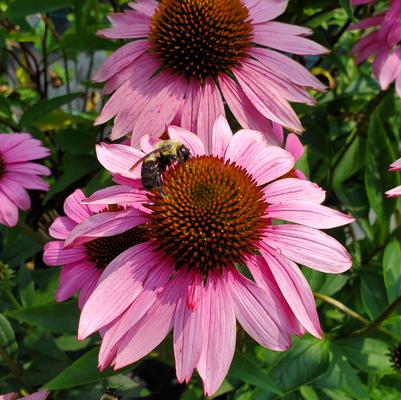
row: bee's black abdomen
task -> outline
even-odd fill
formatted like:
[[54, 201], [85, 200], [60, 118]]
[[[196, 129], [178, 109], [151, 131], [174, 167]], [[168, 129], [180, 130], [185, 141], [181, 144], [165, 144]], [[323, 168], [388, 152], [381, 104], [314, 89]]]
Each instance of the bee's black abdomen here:
[[160, 173], [160, 169], [158, 161], [154, 160], [151, 160], [144, 162], [141, 171], [141, 178], [142, 184], [145, 189], [150, 191], [152, 190], [159, 189], [161, 185]]

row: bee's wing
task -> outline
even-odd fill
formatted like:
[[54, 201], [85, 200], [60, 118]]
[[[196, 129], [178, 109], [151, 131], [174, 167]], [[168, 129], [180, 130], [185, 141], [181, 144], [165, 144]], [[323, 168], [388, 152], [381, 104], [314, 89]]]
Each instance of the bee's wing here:
[[135, 162], [135, 163], [129, 170], [129, 172], [133, 172], [141, 162], [142, 162], [148, 157], [153, 154], [161, 152], [160, 151], [160, 149], [156, 149], [149, 153], [148, 153], [144, 156]]

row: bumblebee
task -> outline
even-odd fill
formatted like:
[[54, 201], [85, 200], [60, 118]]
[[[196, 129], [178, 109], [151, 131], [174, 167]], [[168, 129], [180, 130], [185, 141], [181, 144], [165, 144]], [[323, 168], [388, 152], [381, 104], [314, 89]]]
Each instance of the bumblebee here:
[[142, 162], [141, 175], [141, 181], [144, 188], [149, 191], [161, 190], [162, 180], [161, 176], [166, 169], [176, 161], [182, 163], [186, 161], [190, 158], [190, 150], [178, 141], [176, 140], [170, 139], [168, 140], [163, 140], [155, 146], [155, 150], [149, 153], [135, 163], [130, 170], [132, 172], [140, 162]]
[[101, 396], [100, 400], [118, 400], [122, 398], [116, 394], [118, 393], [114, 390], [114, 389], [108, 388], [105, 393]]

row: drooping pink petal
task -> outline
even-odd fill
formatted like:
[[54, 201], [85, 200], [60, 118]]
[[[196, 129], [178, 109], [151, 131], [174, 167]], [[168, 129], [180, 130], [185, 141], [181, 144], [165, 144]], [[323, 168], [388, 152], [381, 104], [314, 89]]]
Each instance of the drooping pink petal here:
[[30, 137], [22, 141], [21, 141], [11, 148], [9, 149], [2, 149], [2, 156], [6, 163], [18, 163], [45, 158], [50, 154], [50, 150], [42, 146], [42, 142], [37, 139]]
[[79, 245], [100, 237], [110, 237], [124, 232], [134, 227], [148, 222], [148, 218], [144, 212], [136, 209], [128, 209], [123, 211], [111, 212], [111, 211], [93, 215], [84, 220], [71, 231], [65, 243], [66, 248]]
[[35, 162], [20, 162], [18, 163], [14, 163], [7, 165], [7, 171], [12, 172], [22, 172], [26, 173], [29, 172], [29, 174], [48, 176], [51, 175], [51, 170], [45, 166], [37, 163]]
[[325, 90], [325, 86], [304, 67], [300, 64], [287, 56], [273, 50], [258, 48], [253, 48], [248, 52], [268, 68], [274, 73], [292, 82], [297, 85], [313, 89], [319, 91]]
[[86, 257], [85, 249], [81, 246], [73, 248], [65, 249], [63, 241], [52, 241], [47, 243], [44, 247], [44, 255], [43, 259], [46, 264], [52, 266], [57, 266], [80, 261]]
[[401, 171], [401, 159], [399, 159], [397, 160], [390, 165], [389, 171]]
[[304, 153], [304, 147], [301, 142], [298, 136], [292, 133], [290, 133], [287, 137], [285, 148], [288, 151], [294, 156], [295, 160], [299, 160], [302, 156]]
[[190, 272], [190, 278], [192, 283], [197, 282], [197, 293], [200, 299], [195, 310], [188, 307], [188, 301], [187, 296], [181, 296], [178, 303], [175, 311], [174, 324], [174, 334], [173, 339], [177, 378], [180, 383], [185, 381], [188, 383], [199, 360], [202, 351], [203, 329], [203, 311], [202, 307], [203, 295], [203, 287], [202, 276], [197, 272]]
[[315, 302], [312, 292], [306, 279], [299, 269], [296, 264], [264, 245], [262, 245], [261, 252], [267, 263], [280, 289], [295, 315], [302, 325], [313, 335], [319, 338], [323, 337], [320, 325]]
[[297, 132], [302, 132], [302, 126], [298, 118], [286, 100], [278, 96], [276, 92], [266, 85], [265, 78], [253, 65], [248, 62], [243, 62], [241, 68], [238, 68], [233, 71], [241, 87], [254, 106], [267, 118]]
[[319, 229], [328, 229], [348, 224], [354, 221], [354, 218], [333, 209], [315, 203], [302, 200], [295, 200], [269, 205], [269, 206], [265, 215], [270, 218], [288, 221], [307, 226]]
[[107, 17], [114, 27], [99, 30], [96, 34], [100, 37], [111, 39], [127, 39], [132, 38], [134, 39], [147, 37], [150, 31], [151, 21], [149, 17], [143, 14], [132, 11], [126, 11], [123, 13], [119, 13], [109, 14]]
[[49, 184], [40, 177], [32, 174], [19, 172], [18, 173], [14, 172], [10, 172], [6, 171], [3, 178], [7, 178], [21, 185], [26, 189], [30, 189], [41, 190], [47, 191], [49, 188]]
[[3, 177], [0, 188], [0, 192], [7, 197], [19, 208], [25, 211], [29, 209], [31, 205], [31, 201], [29, 196], [26, 190], [21, 186], [15, 183], [11, 180]]
[[185, 272], [180, 271], [166, 286], [160, 295], [158, 299], [147, 313], [128, 333], [125, 337], [120, 346], [115, 361], [115, 369], [121, 368], [138, 360], [147, 354], [160, 344], [172, 328], [173, 324], [176, 306], [181, 296], [183, 296], [185, 286], [189, 283]]
[[220, 158], [224, 158], [227, 149], [233, 137], [233, 134], [226, 118], [221, 114], [217, 119], [213, 127], [211, 146], [212, 146], [208, 153]]
[[171, 122], [176, 114], [178, 109], [187, 90], [188, 83], [184, 78], [170, 74], [169, 72], [161, 72], [147, 81], [143, 86], [138, 88], [135, 98], [135, 107], [138, 113], [136, 117], [132, 130], [132, 137], [131, 144], [138, 144], [141, 136], [150, 132], [156, 135], [163, 133], [167, 124]]
[[191, 156], [196, 156], [205, 154], [205, 147], [203, 142], [198, 136], [191, 132], [190, 132], [183, 128], [176, 126], [168, 126], [168, 133], [171, 139], [177, 140], [186, 146], [190, 150]]
[[48, 398], [49, 392], [45, 391], [40, 391], [35, 393], [34, 393], [24, 397], [23, 399], [28, 400], [44, 400]]
[[310, 181], [293, 178], [284, 178], [270, 184], [264, 188], [264, 192], [266, 201], [271, 204], [285, 203], [291, 201], [302, 199], [313, 203], [320, 204], [325, 200], [325, 191], [316, 184]]
[[185, 103], [182, 111], [181, 118], [181, 127], [188, 130], [192, 132], [197, 132], [198, 115], [202, 92], [202, 88], [200, 84], [197, 80], [190, 80], [188, 86], [187, 90]]
[[102, 370], [107, 366], [119, 342], [123, 339], [125, 335], [148, 311], [157, 300], [160, 293], [165, 287], [174, 270], [173, 265], [167, 261], [165, 261], [154, 267], [149, 273], [143, 285], [143, 290], [128, 308], [120, 318], [119, 318], [108, 327], [104, 335], [99, 353], [99, 366]]
[[85, 304], [81, 313], [78, 332], [78, 338], [82, 340], [97, 330], [108, 324], [123, 313], [132, 303], [143, 290], [143, 283], [147, 275], [157, 264], [160, 260], [154, 256], [153, 249], [148, 243], [143, 243], [130, 248], [119, 255], [107, 266], [100, 278], [97, 286], [94, 291]]
[[141, 13], [150, 17], [153, 15], [159, 5], [157, 1], [153, 0], [137, 0], [134, 2], [129, 2], [128, 5], [135, 10]]
[[233, 305], [230, 300], [230, 295], [226, 284], [218, 272], [209, 272], [207, 283], [204, 291], [203, 308], [203, 348], [201, 356], [198, 363], [197, 368], [203, 382], [205, 394], [210, 395], [216, 392], [222, 383], [229, 369], [234, 354], [236, 337], [235, 316]]
[[139, 41], [134, 41], [123, 46], [114, 52], [111, 56], [106, 59], [100, 68], [94, 76], [93, 79], [98, 82], [102, 82], [107, 80], [111, 78], [133, 62], [146, 52], [149, 48], [149, 42], [145, 40], [137, 40]]
[[60, 275], [60, 282], [59, 286], [55, 295], [56, 300], [60, 302], [64, 301], [70, 297], [76, 292], [93, 280], [97, 280], [99, 274], [100, 276], [101, 270], [97, 271], [94, 265], [86, 261], [79, 260], [78, 262], [70, 263], [62, 267]]
[[224, 104], [217, 86], [212, 78], [207, 78], [202, 88], [202, 92], [200, 96], [199, 108], [197, 120], [197, 133], [205, 145], [205, 149], [211, 150], [211, 145], [210, 141], [212, 136], [213, 127], [214, 123], [219, 115], [225, 115]]
[[242, 127], [246, 129], [250, 129], [259, 131], [265, 134], [268, 142], [273, 145], [279, 145], [279, 144], [272, 133], [272, 129], [270, 120], [260, 113], [255, 107], [238, 84], [228, 77], [222, 74], [219, 78], [219, 84], [224, 97], [231, 111]]
[[252, 20], [254, 24], [269, 21], [281, 15], [286, 9], [288, 4], [288, 0], [245, 0], [245, 3], [248, 7]]
[[1, 203], [0, 212], [0, 223], [9, 227], [12, 227], [16, 225], [18, 221], [18, 209], [16, 205], [4, 194], [0, 191], [0, 205]]
[[352, 265], [352, 261], [350, 256], [346, 249], [336, 240], [330, 236], [314, 228], [289, 224], [270, 226], [265, 228], [264, 239], [265, 243], [293, 261], [326, 273], [340, 273], [349, 269]]
[[292, 28], [289, 33], [289, 27], [286, 33], [276, 29], [278, 23], [267, 23], [265, 24], [255, 25], [253, 32], [255, 42], [264, 46], [290, 53], [302, 55], [318, 55], [328, 53], [328, 49], [317, 43], [309, 39], [291, 33]]
[[401, 49], [398, 49], [391, 54], [390, 54], [382, 66], [379, 75], [379, 82], [382, 90], [386, 90], [390, 85], [397, 77], [401, 72]]
[[386, 196], [391, 197], [400, 197], [401, 195], [401, 186], [399, 186], [395, 188], [385, 192]]
[[[289, 348], [291, 344], [290, 336], [291, 332], [291, 326], [286, 325], [285, 319], [281, 320], [278, 310], [275, 309], [266, 292], [251, 281], [246, 278], [233, 268], [226, 272], [227, 284], [234, 306], [236, 316], [241, 325], [252, 338], [260, 344], [273, 350], [283, 351]], [[276, 305], [279, 299], [276, 299]]]
[[49, 232], [50, 236], [56, 239], [60, 239], [65, 240], [68, 236], [70, 232], [77, 224], [77, 223], [70, 218], [68, 217], [63, 216], [61, 217], [57, 217], [49, 228]]

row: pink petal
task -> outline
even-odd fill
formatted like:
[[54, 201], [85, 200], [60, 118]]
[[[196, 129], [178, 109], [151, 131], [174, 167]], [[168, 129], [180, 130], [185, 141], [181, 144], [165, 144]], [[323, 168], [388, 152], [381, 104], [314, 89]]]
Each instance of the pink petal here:
[[333, 209], [315, 203], [299, 200], [295, 200], [269, 205], [266, 216], [270, 218], [288, 221], [319, 229], [328, 229], [348, 224], [354, 221], [354, 218]]
[[157, 265], [150, 271], [144, 283], [142, 291], [122, 316], [119, 317], [107, 330], [103, 338], [99, 355], [99, 366], [102, 370], [107, 366], [116, 347], [121, 341], [125, 335], [148, 311], [157, 300], [160, 293], [165, 287], [174, 269], [172, 264], [164, 262], [159, 265]]
[[203, 316], [203, 350], [197, 368], [203, 382], [205, 394], [211, 396], [215, 393], [222, 383], [229, 369], [235, 349], [236, 331], [235, 313], [232, 302], [227, 300], [231, 298], [225, 282], [219, 273], [213, 272], [208, 275], [207, 283], [204, 291]]
[[211, 148], [211, 154], [220, 158], [224, 158], [227, 149], [233, 137], [233, 134], [227, 120], [225, 116], [220, 115], [216, 121], [213, 127], [212, 139]]
[[290, 133], [287, 137], [285, 148], [288, 151], [293, 155], [296, 160], [300, 159], [304, 153], [304, 147], [301, 142], [298, 136], [292, 133]]
[[248, 6], [250, 14], [252, 18], [252, 22], [256, 24], [257, 23], [268, 21], [273, 19], [281, 15], [285, 10], [287, 8], [288, 0], [261, 0], [257, 1], [253, 0], [245, 0], [245, 4]]
[[70, 195], [66, 199], [64, 203], [64, 213], [70, 218], [77, 223], [81, 222], [87, 218], [92, 215], [92, 214], [87, 205], [83, 204], [82, 201], [85, 200], [85, 196], [81, 190], [77, 189]]
[[251, 281], [247, 279], [234, 269], [230, 269], [227, 273], [227, 286], [230, 290], [231, 298], [233, 302], [236, 316], [244, 330], [256, 341], [263, 346], [273, 350], [282, 351], [288, 349], [291, 344], [290, 334], [292, 328], [286, 324], [286, 319], [281, 317], [275, 306], [279, 301], [277, 298], [274, 302], [271, 302], [266, 292]]
[[79, 224], [73, 229], [65, 242], [65, 247], [70, 247], [85, 243], [100, 237], [110, 237], [124, 232], [134, 227], [148, 222], [148, 217], [142, 211], [135, 209], [126, 209], [128, 210], [113, 212], [106, 212], [93, 215]]
[[247, 168], [248, 171], [257, 182], [259, 185], [263, 185], [283, 176], [290, 171], [294, 167], [295, 161], [294, 157], [288, 151], [276, 146], [264, 147], [260, 152], [258, 156]]
[[185, 272], [180, 271], [166, 286], [164, 291], [161, 293], [159, 298], [147, 313], [128, 333], [119, 347], [115, 362], [115, 369], [121, 368], [138, 360], [143, 357], [159, 345], [169, 332], [173, 325], [174, 316], [177, 303], [183, 294], [185, 286], [189, 283]]
[[399, 186], [386, 192], [385, 193], [387, 197], [400, 197], [401, 195], [401, 186]]
[[198, 127], [197, 123], [202, 91], [202, 87], [197, 80], [190, 80], [188, 86], [187, 90], [185, 103], [182, 111], [181, 118], [181, 126], [189, 131], [193, 132], [197, 132]]
[[397, 78], [396, 80], [395, 87], [397, 93], [400, 98], [401, 96], [401, 73], [400, 73]]
[[51, 175], [51, 173], [50, 169], [43, 165], [39, 164], [35, 162], [22, 162], [18, 163], [15, 163], [7, 165], [7, 171], [12, 172], [24, 172], [22, 173], [29, 171], [29, 174], [38, 175], [42, 175], [47, 176]]
[[50, 227], [49, 228], [49, 232], [50, 236], [56, 239], [60, 239], [65, 240], [68, 236], [71, 231], [77, 224], [76, 222], [71, 219], [72, 218], [61, 216], [63, 217], [57, 217]]
[[24, 397], [23, 399], [28, 400], [44, 400], [48, 397], [49, 393], [50, 392], [44, 391], [40, 391], [35, 393], [34, 393], [30, 395]]
[[96, 73], [93, 78], [96, 82], [102, 82], [107, 80], [111, 78], [133, 62], [137, 59], [149, 49], [149, 42], [144, 40], [137, 40], [129, 43], [121, 47], [117, 50], [110, 56], [106, 59], [100, 68]]
[[60, 282], [55, 297], [58, 302], [64, 301], [70, 297], [76, 292], [82, 289], [83, 286], [88, 285], [94, 280], [98, 281], [97, 280], [98, 276], [100, 275], [101, 271], [96, 269], [96, 267], [91, 263], [87, 261], [80, 261], [68, 264], [62, 267], [60, 275]]
[[6, 177], [2, 179], [0, 187], [0, 191], [7, 197], [19, 208], [25, 211], [31, 207], [31, 201], [29, 196], [26, 190], [22, 187]]
[[23, 142], [32, 139], [32, 135], [28, 133], [15, 133], [11, 134], [1, 133], [0, 134], [1, 151], [4, 152], [16, 147], [17, 146]]
[[211, 145], [210, 141], [212, 136], [213, 126], [216, 120], [219, 115], [225, 115], [224, 104], [217, 86], [212, 78], [207, 78], [202, 88], [202, 91], [200, 99], [197, 123], [197, 133], [205, 145], [208, 155], [211, 151]]
[[401, 171], [401, 159], [399, 159], [397, 160], [390, 165], [389, 171]]
[[379, 78], [380, 85], [382, 90], [386, 90], [390, 85], [397, 77], [401, 72], [401, 50], [399, 49], [388, 56], [387, 60], [384, 62], [380, 71]]
[[129, 2], [128, 5], [132, 8], [141, 13], [150, 17], [154, 14], [159, 5], [157, 1], [153, 0], [137, 0], [134, 2]]
[[187, 298], [183, 295], [179, 299], [175, 313], [174, 324], [174, 335], [173, 339], [174, 345], [174, 351], [177, 375], [177, 379], [181, 383], [185, 381], [188, 383], [199, 360], [202, 350], [202, 333], [204, 329], [203, 324], [203, 312], [202, 308], [203, 288], [203, 284], [201, 275], [195, 272], [189, 274], [193, 276], [192, 281], [198, 281], [197, 292], [200, 297], [200, 301], [195, 311], [189, 308]]
[[265, 199], [270, 204], [284, 203], [296, 200], [302, 200], [316, 203], [317, 204], [321, 204], [325, 199], [325, 192], [316, 184], [309, 181], [293, 178], [284, 178], [270, 184], [264, 188]]
[[183, 128], [175, 126], [168, 126], [168, 133], [171, 139], [175, 139], [183, 144], [190, 150], [191, 156], [197, 156], [205, 154], [205, 148], [204, 144], [200, 138], [196, 135], [194, 133], [190, 132]]
[[306, 279], [295, 263], [286, 258], [281, 256], [266, 246], [262, 245], [261, 252], [267, 263], [280, 289], [291, 308], [293, 312], [304, 327], [313, 335], [319, 338], [323, 337], [317, 312], [315, 301], [312, 292]]
[[14, 203], [5, 195], [0, 191], [0, 205], [1, 203], [0, 212], [0, 223], [9, 227], [12, 227], [16, 225], [18, 221], [18, 209]]
[[96, 34], [100, 37], [111, 39], [118, 39], [141, 38], [148, 36], [151, 25], [151, 21], [149, 17], [143, 14], [133, 11], [126, 11], [123, 13], [119, 13], [109, 14], [107, 18], [109, 19], [113, 26], [114, 27], [99, 30]]
[[254, 106], [267, 118], [297, 132], [302, 131], [302, 127], [298, 118], [286, 100], [278, 96], [276, 92], [266, 84], [264, 75], [253, 66], [247, 62], [243, 62], [242, 67], [233, 71], [241, 87]]
[[3, 179], [8, 178], [13, 181], [21, 185], [26, 189], [32, 189], [48, 191], [49, 187], [48, 183], [38, 176], [27, 173], [17, 172], [19, 173], [13, 172], [6, 172], [3, 177]]
[[142, 291], [144, 281], [150, 270], [160, 262], [160, 259], [154, 256], [153, 248], [147, 243], [143, 243], [128, 249], [115, 258], [106, 268], [100, 278], [97, 286], [85, 304], [82, 310], [79, 324], [78, 337], [81, 340], [85, 338], [97, 330], [103, 327], [121, 315], [133, 302]]
[[277, 24], [267, 23], [265, 24], [255, 25], [253, 32], [255, 42], [261, 45], [286, 52], [301, 55], [318, 55], [328, 53], [328, 49], [313, 41], [300, 36], [296, 36], [290, 32], [284, 32], [276, 29]]
[[307, 227], [289, 224], [272, 226], [265, 229], [264, 240], [267, 245], [275, 249], [283, 255], [296, 262], [317, 270], [328, 273], [340, 273], [349, 269], [352, 265], [352, 261], [350, 256], [346, 249], [336, 240], [328, 235], [314, 228]]
[[144, 83], [136, 92], [134, 100], [135, 107], [137, 112], [132, 130], [132, 139], [131, 144], [137, 144], [142, 136], [150, 132], [155, 135], [163, 133], [166, 127], [173, 119], [179, 108], [186, 92], [188, 83], [186, 79], [171, 74], [167, 72], [161, 72]]
[[15, 145], [11, 148], [7, 149], [2, 149], [2, 155], [6, 163], [17, 163], [29, 161], [43, 158], [47, 157], [50, 153], [49, 149], [42, 146], [42, 142], [39, 140], [31, 137], [20, 142]]
[[87, 259], [85, 248], [81, 246], [75, 248], [65, 249], [63, 241], [52, 241], [45, 244], [44, 248], [44, 252], [43, 259], [46, 264], [52, 266], [57, 266], [77, 262], [82, 261]]
[[380, 13], [382, 14], [375, 15], [371, 17], [363, 19], [357, 23], [353, 24], [350, 25], [349, 30], [365, 29], [381, 25], [384, 20], [384, 13]]
[[91, 274], [90, 278], [81, 289], [79, 294], [78, 301], [78, 306], [81, 311], [83, 307], [93, 292], [103, 271], [102, 269], [97, 269], [92, 271], [92, 276]]
[[298, 85], [313, 89], [319, 91], [325, 90], [325, 86], [304, 67], [300, 64], [292, 59], [282, 54], [272, 50], [261, 48], [252, 48], [249, 53], [268, 68], [275, 74]]
[[129, 146], [120, 144], [112, 144], [100, 143], [96, 148], [97, 157], [102, 166], [112, 173], [117, 173], [123, 176], [131, 179], [140, 178], [140, 166], [131, 172], [129, 171], [137, 161], [142, 158], [145, 154], [139, 150]]
[[245, 94], [240, 85], [225, 75], [221, 75], [219, 78], [219, 84], [224, 97], [232, 113], [243, 128], [255, 130], [264, 133], [269, 144], [275, 145], [279, 145], [279, 144], [272, 133], [272, 129], [271, 122], [256, 109], [249, 98]]

